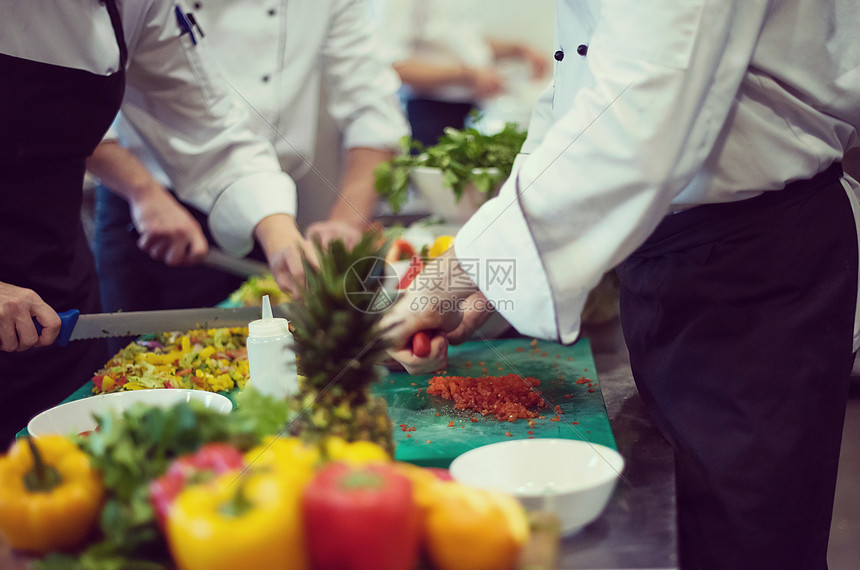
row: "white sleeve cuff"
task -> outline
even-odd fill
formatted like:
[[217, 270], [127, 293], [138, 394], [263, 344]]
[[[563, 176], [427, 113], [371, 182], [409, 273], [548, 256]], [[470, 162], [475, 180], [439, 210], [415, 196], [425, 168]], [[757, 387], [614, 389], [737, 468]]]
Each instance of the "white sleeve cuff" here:
[[208, 221], [210, 230], [216, 242], [226, 253], [242, 257], [253, 249], [254, 242], [253, 229], [264, 218], [270, 215], [283, 213], [296, 216], [296, 187], [292, 179], [283, 172], [263, 172], [245, 176], [225, 189], [214, 203], [209, 213]]

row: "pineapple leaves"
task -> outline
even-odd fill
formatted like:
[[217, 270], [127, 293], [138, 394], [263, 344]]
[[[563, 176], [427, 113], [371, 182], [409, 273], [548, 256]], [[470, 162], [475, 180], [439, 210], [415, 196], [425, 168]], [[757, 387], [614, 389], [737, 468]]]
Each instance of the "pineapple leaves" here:
[[379, 379], [379, 365], [386, 356], [387, 345], [379, 328], [380, 312], [370, 310], [374, 291], [380, 281], [374, 273], [383, 269], [385, 248], [375, 233], [367, 233], [351, 250], [340, 240], [335, 240], [325, 249], [318, 240], [314, 243], [318, 267], [304, 259], [306, 282], [300, 286], [299, 296], [288, 305], [287, 316], [292, 328], [293, 342], [301, 375], [300, 392], [292, 401], [292, 405], [299, 413], [293, 426], [305, 441], [319, 441], [326, 436], [337, 435], [350, 441], [365, 440], [380, 443], [393, 457], [394, 447], [391, 420], [384, 402], [370, 394], [370, 386]]

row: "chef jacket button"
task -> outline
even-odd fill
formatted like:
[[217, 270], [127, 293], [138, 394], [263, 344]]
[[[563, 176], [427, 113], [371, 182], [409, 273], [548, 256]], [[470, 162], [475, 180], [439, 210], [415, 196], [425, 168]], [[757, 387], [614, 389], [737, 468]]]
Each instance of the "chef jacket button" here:
[[268, 15], [271, 16], [275, 16], [276, 12], [277, 11], [273, 8], [268, 10]]
[[564, 56], [564, 52], [561, 50], [559, 50], [554, 53], [554, 59], [559, 62], [563, 60]]
[[576, 50], [579, 55], [584, 56], [586, 55], [588, 50], [588, 46], [584, 44], [582, 44], [578, 46]]
[[270, 80], [270, 76], [267, 74], [262, 77], [262, 81], [264, 82], [268, 82]]
[[200, 10], [202, 7], [202, 3], [198, 1], [199, 2], [195, 2], [192, 7], [196, 10]]

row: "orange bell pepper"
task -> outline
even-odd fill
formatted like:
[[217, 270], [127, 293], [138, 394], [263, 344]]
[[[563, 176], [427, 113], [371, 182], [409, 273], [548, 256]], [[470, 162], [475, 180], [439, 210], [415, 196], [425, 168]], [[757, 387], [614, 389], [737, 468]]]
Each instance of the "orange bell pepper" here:
[[522, 547], [529, 537], [528, 519], [523, 508], [513, 497], [500, 493], [468, 487], [456, 482], [439, 481], [432, 486], [432, 499], [428, 501], [425, 496], [425, 517], [426, 549], [435, 569], [444, 570], [503, 570], [515, 567]]
[[6, 456], [0, 458], [0, 528], [14, 548], [37, 553], [66, 549], [79, 545], [89, 534], [100, 512], [105, 491], [99, 473], [91, 466], [89, 458], [71, 439], [60, 436], [44, 436], [35, 441], [30, 438], [23, 438], [14, 443]]

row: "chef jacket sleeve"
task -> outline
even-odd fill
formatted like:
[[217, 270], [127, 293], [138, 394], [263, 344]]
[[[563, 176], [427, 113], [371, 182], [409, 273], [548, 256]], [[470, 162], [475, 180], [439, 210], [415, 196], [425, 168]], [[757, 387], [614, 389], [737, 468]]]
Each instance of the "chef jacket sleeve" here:
[[416, 40], [415, 34], [418, 29], [414, 20], [414, 0], [377, 0], [375, 4], [377, 11], [377, 19], [380, 23], [380, 47], [379, 54], [386, 61], [390, 63], [396, 63], [407, 59], [413, 56], [413, 46]]
[[554, 90], [554, 86], [551, 81], [541, 93], [533, 107], [528, 127], [527, 137], [519, 153], [525, 155], [530, 154], [540, 145], [553, 122], [553, 111], [552, 107]]
[[[521, 333], [571, 343], [578, 337], [581, 311], [587, 294], [605, 272], [621, 262], [641, 244], [669, 211], [670, 201], [690, 182], [715, 144], [749, 62], [770, 1], [760, 0], [661, 0], [645, 3], [634, 1], [602, 2], [585, 59], [568, 58], [556, 68], [554, 104], [557, 118], [516, 174], [505, 182], [497, 198], [488, 201], [463, 227], [455, 239], [455, 252], [483, 292]], [[510, 258], [515, 258], [515, 284], [499, 269]]]
[[174, 7], [188, 11], [182, 4], [169, 1], [155, 1], [139, 29], [133, 30], [129, 39], [129, 63], [127, 69], [127, 88], [121, 110], [157, 155], [181, 199], [209, 213], [209, 225], [215, 239], [224, 250], [235, 255], [244, 255], [253, 248], [253, 228], [265, 216], [278, 213], [296, 214], [295, 184], [290, 177], [281, 171], [274, 149], [266, 140], [253, 133], [247, 126], [247, 113], [220, 74], [198, 30], [194, 39], [187, 33], [181, 35]]
[[389, 63], [380, 57], [377, 30], [368, 17], [365, 3], [352, 0], [341, 0], [335, 9], [332, 23], [323, 51], [325, 78], [328, 91], [328, 111], [344, 135], [343, 145], [347, 148], [361, 147], [397, 150], [401, 138], [411, 134], [397, 94], [400, 84], [400, 78]]
[[111, 141], [119, 141], [119, 134], [115, 127], [113, 123], [112, 123], [105, 134], [102, 138], [102, 142]]
[[525, 159], [533, 150], [539, 146], [545, 135], [547, 130], [551, 125], [553, 121], [552, 105], [553, 95], [553, 84], [550, 82], [538, 98], [533, 107], [528, 127], [527, 137], [522, 146], [513, 163], [510, 176], [515, 178]]

